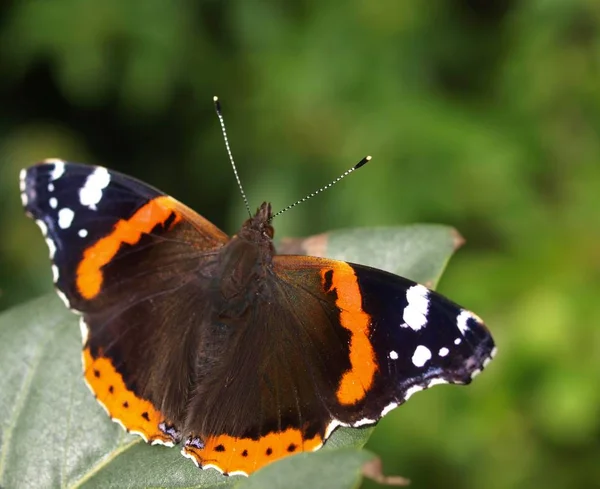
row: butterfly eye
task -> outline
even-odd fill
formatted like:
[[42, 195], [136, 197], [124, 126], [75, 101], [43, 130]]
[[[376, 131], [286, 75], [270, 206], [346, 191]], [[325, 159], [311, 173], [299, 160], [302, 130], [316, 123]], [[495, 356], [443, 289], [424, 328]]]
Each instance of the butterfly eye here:
[[270, 238], [268, 239], [273, 239], [274, 235], [274, 229], [272, 226], [268, 225], [266, 225], [263, 229], [263, 234], [264, 236]]

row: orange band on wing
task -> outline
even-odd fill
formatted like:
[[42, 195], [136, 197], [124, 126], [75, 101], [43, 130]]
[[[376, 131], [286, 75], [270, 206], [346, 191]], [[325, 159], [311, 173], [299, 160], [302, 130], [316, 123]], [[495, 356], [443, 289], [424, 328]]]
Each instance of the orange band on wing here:
[[169, 445], [173, 445], [174, 439], [160, 429], [159, 424], [165, 421], [164, 416], [147, 400], [137, 397], [132, 391], [128, 390], [121, 376], [117, 371], [109, 358], [101, 356], [94, 358], [88, 346], [83, 351], [83, 364], [85, 381], [95, 395], [97, 400], [105, 409], [113, 420], [117, 421], [127, 430], [143, 437], [146, 441], [163, 443]]
[[142, 234], [151, 232], [155, 226], [165, 223], [174, 212], [175, 216], [173, 224], [181, 220], [181, 215], [174, 211], [179, 202], [167, 196], [160, 196], [150, 201], [138, 210], [127, 220], [119, 220], [110, 234], [102, 238], [84, 252], [84, 256], [77, 269], [76, 282], [77, 288], [82, 297], [86, 299], [92, 299], [99, 293], [103, 282], [103, 275], [102, 268], [111, 261], [118, 252], [121, 244], [136, 244], [141, 238]]
[[316, 450], [322, 446], [323, 440], [319, 434], [310, 439], [304, 439], [300, 430], [291, 428], [284, 431], [270, 433], [256, 440], [249, 438], [237, 438], [226, 435], [213, 436], [203, 440], [204, 448], [199, 448], [186, 444], [183, 449], [185, 455], [194, 458], [202, 468], [213, 466], [227, 474], [242, 472], [248, 475], [266, 465], [281, 458], [297, 453]]
[[334, 273], [329, 277], [331, 285], [329, 290], [335, 289], [337, 293], [336, 305], [340, 310], [340, 321], [342, 326], [350, 332], [349, 352], [351, 368], [343, 374], [335, 396], [342, 405], [351, 405], [363, 400], [367, 392], [372, 385], [377, 368], [374, 351], [369, 338], [371, 317], [362, 308], [362, 299], [357, 279], [354, 271], [351, 266], [343, 262], [336, 262], [335, 267], [322, 270], [321, 274], [322, 282], [324, 288], [328, 287], [326, 273]]

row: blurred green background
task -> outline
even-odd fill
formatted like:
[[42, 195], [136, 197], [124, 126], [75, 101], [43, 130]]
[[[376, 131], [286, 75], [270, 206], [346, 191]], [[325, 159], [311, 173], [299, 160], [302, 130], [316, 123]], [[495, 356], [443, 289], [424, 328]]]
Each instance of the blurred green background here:
[[501, 350], [489, 370], [468, 389], [441, 387], [416, 396], [381, 422], [368, 447], [382, 456], [386, 472], [411, 477], [415, 488], [588, 488], [600, 484], [600, 4], [597, 0], [352, 0], [348, 1], [184, 0], [14, 0], [0, 2], [0, 309], [4, 309], [52, 289], [46, 249], [37, 229], [22, 213], [18, 192], [18, 169], [48, 156], [104, 165], [132, 174], [181, 199], [231, 234], [246, 216], [225, 152], [211, 97], [221, 98], [236, 161], [252, 207], [270, 199], [277, 210], [319, 187], [370, 153], [372, 163], [334, 189], [276, 220], [278, 235], [302, 236], [342, 227], [438, 222], [456, 226], [468, 242], [452, 261], [438, 289], [486, 318]]

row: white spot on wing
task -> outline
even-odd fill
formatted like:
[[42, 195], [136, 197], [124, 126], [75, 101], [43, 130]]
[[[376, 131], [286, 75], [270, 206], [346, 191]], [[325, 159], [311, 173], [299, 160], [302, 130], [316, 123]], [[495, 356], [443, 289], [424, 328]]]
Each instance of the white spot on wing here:
[[389, 358], [393, 360], [397, 360], [398, 358], [398, 353], [396, 351], [392, 350], [389, 354]]
[[444, 357], [448, 355], [449, 351], [449, 349], [445, 347], [440, 348], [440, 349], [438, 353], [440, 357]]
[[69, 208], [64, 208], [59, 210], [58, 215], [58, 224], [61, 229], [67, 229], [71, 226], [75, 213]]
[[431, 360], [431, 351], [426, 347], [422, 345], [418, 345], [415, 350], [414, 355], [413, 353], [412, 360], [413, 364], [417, 367], [423, 367], [427, 361]]
[[49, 183], [47, 188], [49, 192], [53, 192], [55, 188], [53, 183]]
[[220, 473], [223, 474], [223, 469], [222, 469], [216, 465], [212, 464], [207, 464], [202, 467], [204, 469], [208, 469], [212, 468], [216, 470]]
[[37, 224], [41, 231], [44, 237], [48, 235], [47, 234], [48, 229], [45, 223], [41, 220], [35, 220], [36, 225]]
[[381, 417], [385, 416], [387, 414], [398, 406], [398, 404], [394, 402], [392, 402], [383, 409], [381, 413]]
[[49, 250], [49, 255], [50, 259], [53, 259], [56, 252], [56, 247], [54, 243], [50, 238], [46, 238], [45, 240]]
[[196, 467], [200, 469], [204, 469], [204, 467], [201, 467], [197, 459], [191, 454], [185, 451], [185, 447], [183, 447], [180, 451], [181, 455], [182, 455], [186, 458], [190, 459], [195, 465]]
[[198, 460], [192, 455], [189, 453], [185, 451], [185, 447], [181, 449], [181, 454], [185, 457], [193, 461], [193, 463], [197, 466], [195, 467], [200, 467], [199, 464]]
[[314, 452], [318, 450], [323, 447], [323, 443], [321, 443], [319, 444], [314, 446], [311, 451]]
[[454, 340], [454, 344], [456, 345], [459, 345], [461, 342], [461, 338], [457, 338]]
[[482, 363], [482, 367], [484, 368], [488, 367], [487, 366], [497, 354], [497, 347], [494, 347], [490, 353], [490, 356], [483, 361]]
[[19, 175], [20, 191], [23, 192], [25, 191], [26, 185], [26, 177], [27, 173], [26, 169], [21, 169]]
[[465, 335], [469, 328], [468, 321], [471, 319], [475, 321], [480, 322], [477, 317], [470, 312], [466, 310], [462, 310], [460, 314], [458, 315], [457, 320], [457, 326], [463, 335]]
[[59, 276], [59, 271], [57, 266], [53, 264], [51, 268], [53, 277], [53, 282], [56, 283], [57, 283]]
[[352, 424], [352, 427], [359, 427], [376, 423], [376, 420], [371, 419], [367, 418], [362, 418], [364, 419], [361, 419]]
[[325, 434], [324, 439], [326, 440], [333, 432], [337, 427], [342, 426], [349, 426], [348, 424], [340, 422], [340, 421], [333, 419], [328, 425], [325, 431]]
[[411, 287], [407, 290], [406, 297], [408, 304], [404, 309], [403, 316], [404, 324], [400, 325], [404, 327], [408, 326], [417, 332], [427, 324], [427, 317], [429, 306], [429, 298], [428, 300], [429, 291], [426, 287], [417, 284]]
[[85, 229], [80, 229], [78, 232], [79, 237], [83, 238], [87, 237], [88, 233], [89, 232]]
[[441, 378], [433, 378], [429, 383], [427, 387], [429, 388], [434, 386], [435, 385], [447, 384], [448, 383], [445, 379]]
[[25, 192], [26, 188], [26, 180], [27, 172], [24, 168], [20, 171], [19, 178], [19, 186], [21, 194], [20, 193], [22, 204], [25, 207], [28, 203], [28, 198]]
[[82, 343], [85, 345], [87, 342], [89, 333], [89, 329], [83, 317], [80, 317], [79, 323], [81, 335], [82, 337]]
[[175, 444], [171, 441], [166, 441], [166, 442], [160, 439], [154, 439], [151, 443], [151, 445], [160, 445], [168, 447], [173, 447], [174, 445]]
[[423, 390], [423, 387], [419, 385], [416, 385], [406, 390], [404, 399], [405, 401], [407, 400], [415, 393], [420, 391]]
[[51, 197], [49, 200], [49, 204], [51, 208], [55, 209], [57, 207], [58, 203], [56, 198], [55, 197]]
[[[141, 433], [136, 431], [129, 431], [125, 426], [122, 421], [116, 418], [111, 417], [111, 421], [112, 421], [117, 424], [124, 430], [132, 434], [136, 434], [142, 437], [146, 442], [148, 441], [145, 436]], [[101, 402], [100, 404], [104, 407], [104, 406]], [[106, 410], [108, 414], [108, 410], [106, 408]]]
[[65, 165], [64, 161], [56, 159], [50, 159], [45, 161], [47, 163], [54, 164], [54, 168], [51, 173], [50, 177], [52, 181], [59, 179], [64, 173], [65, 171]]
[[82, 205], [95, 210], [97, 205], [102, 198], [103, 190], [107, 187], [110, 182], [110, 175], [107, 169], [102, 167], [98, 167], [88, 176], [84, 185], [79, 191], [80, 202]]
[[56, 288], [56, 293], [66, 306], [68, 308], [70, 308], [70, 304], [65, 294], [61, 291], [57, 289]]
[[111, 418], [113, 422], [117, 422], [120, 426], [131, 434], [137, 435], [141, 437], [146, 443], [149, 441], [146, 435], [142, 432], [135, 430], [127, 430], [124, 425], [121, 421], [115, 418]]

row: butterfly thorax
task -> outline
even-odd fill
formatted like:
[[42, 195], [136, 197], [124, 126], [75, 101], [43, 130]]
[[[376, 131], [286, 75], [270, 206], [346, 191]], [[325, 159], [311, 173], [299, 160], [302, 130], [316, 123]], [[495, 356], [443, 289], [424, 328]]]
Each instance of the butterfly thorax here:
[[275, 250], [272, 239], [274, 234], [274, 230], [269, 221], [271, 214], [271, 204], [263, 203], [255, 215], [246, 221], [239, 232], [222, 249], [219, 256], [218, 291], [224, 307], [229, 313], [240, 314], [252, 303], [254, 298], [262, 292], [261, 288], [265, 284], [264, 280], [272, 265], [272, 260]]

